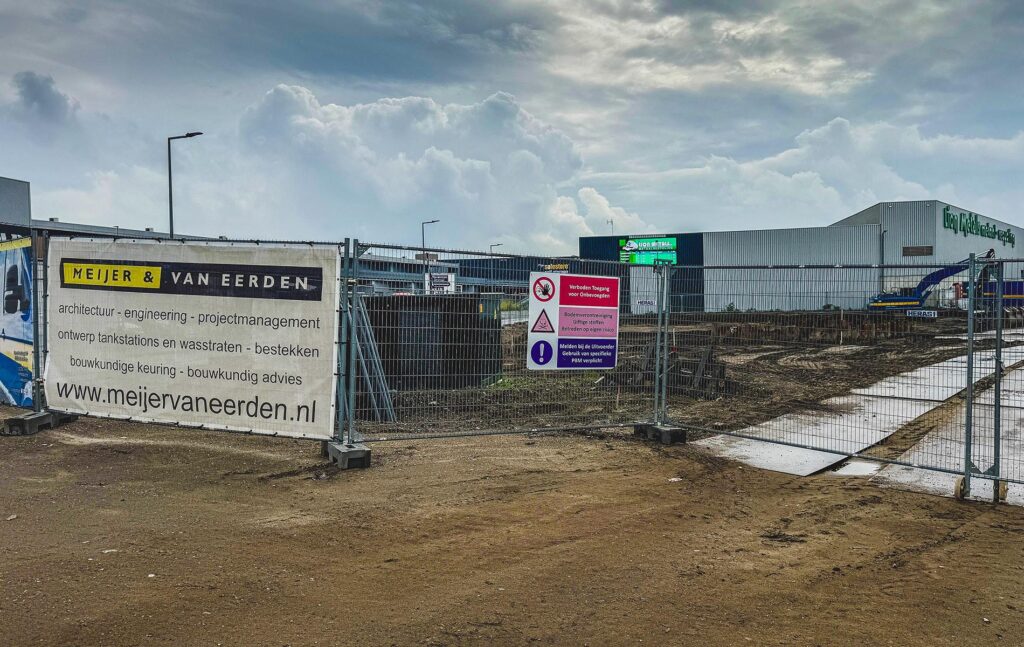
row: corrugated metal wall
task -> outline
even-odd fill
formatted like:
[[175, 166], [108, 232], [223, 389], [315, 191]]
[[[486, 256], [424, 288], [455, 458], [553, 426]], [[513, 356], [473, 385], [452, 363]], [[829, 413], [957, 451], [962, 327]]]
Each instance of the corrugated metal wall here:
[[[937, 255], [935, 222], [936, 214], [936, 201], [905, 201], [882, 203], [876, 206], [879, 210], [885, 251], [884, 262], [889, 265], [921, 265], [932, 264], [936, 267], [946, 262], [960, 259], [943, 259]], [[883, 281], [880, 291], [894, 291], [900, 288], [911, 288], [916, 286], [920, 280], [930, 270], [922, 268], [886, 268], [883, 272]], [[904, 255], [905, 248], [932, 247], [933, 255]]]
[[[704, 269], [704, 304], [707, 311], [735, 310], [819, 310], [825, 307], [863, 309], [870, 297], [878, 292], [879, 274], [878, 269]], [[878, 264], [880, 241], [878, 224], [854, 226], [727, 232], [709, 232], [704, 234], [704, 258], [706, 267], [725, 266]]]

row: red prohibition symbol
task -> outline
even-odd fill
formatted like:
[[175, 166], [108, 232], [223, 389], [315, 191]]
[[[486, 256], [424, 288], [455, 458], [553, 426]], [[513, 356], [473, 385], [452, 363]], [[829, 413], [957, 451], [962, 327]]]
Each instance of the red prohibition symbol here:
[[533, 285], [533, 293], [536, 299], [542, 302], [550, 301], [555, 295], [555, 287], [553, 281], [547, 277], [541, 277], [536, 279]]

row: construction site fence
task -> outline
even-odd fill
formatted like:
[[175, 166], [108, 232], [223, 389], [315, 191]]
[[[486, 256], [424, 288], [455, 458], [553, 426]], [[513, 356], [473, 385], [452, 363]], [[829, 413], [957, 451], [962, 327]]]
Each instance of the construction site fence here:
[[[337, 243], [341, 264], [336, 437], [346, 443], [422, 438], [658, 425], [683, 426], [693, 440], [712, 445], [755, 441], [753, 453], [768, 455], [783, 448], [810, 450], [835, 457], [859, 457], [886, 464], [892, 480], [919, 478], [922, 469], [967, 497], [973, 484], [991, 482], [994, 497], [1009, 484], [1024, 484], [1024, 300], [1023, 259], [972, 258], [960, 264], [711, 266], [639, 265], [619, 261], [506, 254], [480, 251], [408, 246], [348, 239]], [[531, 272], [562, 273], [618, 278], [620, 287], [617, 359], [614, 368], [595, 370], [532, 370], [527, 366]], [[43, 366], [50, 339], [45, 339], [46, 264], [35, 263], [35, 366]], [[37, 387], [36, 407], [45, 406]]]
[[655, 349], [661, 309], [657, 302], [621, 310], [617, 349], [619, 365], [632, 367], [627, 371], [540, 371], [527, 368], [530, 272], [559, 272], [619, 278], [621, 304], [657, 296], [664, 275], [636, 274], [628, 264], [612, 261], [553, 258], [355, 242], [349, 273], [347, 296], [355, 338], [354, 381], [347, 384], [354, 438], [363, 442], [412, 437], [505, 433], [580, 428], [628, 426], [654, 418]]
[[[980, 260], [957, 266], [919, 292], [921, 280], [951, 266], [938, 264], [866, 265], [711, 266], [635, 265], [614, 261], [528, 256], [355, 241], [345, 274], [354, 353], [346, 394], [350, 439], [367, 442], [407, 438], [658, 424], [685, 426], [692, 438], [737, 437], [785, 447], [815, 450], [841, 458], [855, 456], [900, 468], [960, 477], [968, 494], [971, 481], [1024, 482], [1017, 427], [1024, 391], [1020, 386], [1024, 317], [1019, 260]], [[586, 371], [540, 371], [527, 368], [530, 273], [540, 271], [618, 277], [621, 285], [618, 359], [614, 369]]]
[[[662, 379], [658, 419], [687, 427], [695, 438], [729, 455], [793, 467], [801, 461], [822, 467], [836, 463], [836, 457], [860, 457], [885, 465], [877, 477], [894, 485], [977, 497], [979, 480], [994, 499], [1005, 497], [1010, 486], [1024, 480], [1024, 456], [1021, 445], [1022, 380], [1024, 364], [1024, 283], [1021, 279], [1021, 261], [973, 258], [955, 265], [805, 266], [671, 268], [673, 273], [704, 285], [699, 296], [681, 294], [669, 299], [666, 321], [671, 368]], [[694, 392], [692, 385], [714, 383], [715, 393]], [[717, 395], [714, 404], [692, 400]]]

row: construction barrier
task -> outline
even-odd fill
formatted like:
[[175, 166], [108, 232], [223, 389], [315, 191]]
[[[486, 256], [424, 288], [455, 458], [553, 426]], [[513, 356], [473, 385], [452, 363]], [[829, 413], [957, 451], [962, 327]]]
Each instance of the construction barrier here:
[[708, 450], [772, 469], [811, 474], [856, 456], [884, 466], [876, 478], [900, 485], [955, 491], [960, 496], [1012, 497], [1023, 480], [1024, 340], [1021, 281], [1011, 279], [1023, 261], [986, 258], [950, 265], [850, 266], [677, 266], [655, 258], [650, 265], [560, 257], [528, 256], [358, 242], [288, 244], [246, 241], [45, 238], [42, 307], [32, 308], [37, 353], [46, 373], [35, 380], [38, 407], [51, 411], [321, 440], [348, 446], [399, 439], [625, 427], [681, 430]]

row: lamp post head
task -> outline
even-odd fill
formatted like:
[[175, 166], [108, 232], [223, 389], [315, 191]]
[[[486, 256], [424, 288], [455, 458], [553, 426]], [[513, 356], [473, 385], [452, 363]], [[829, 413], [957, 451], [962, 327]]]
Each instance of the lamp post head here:
[[192, 131], [186, 133], [182, 135], [178, 135], [167, 137], [169, 143], [172, 140], [176, 140], [188, 138], [191, 138], [205, 134], [200, 131]]

